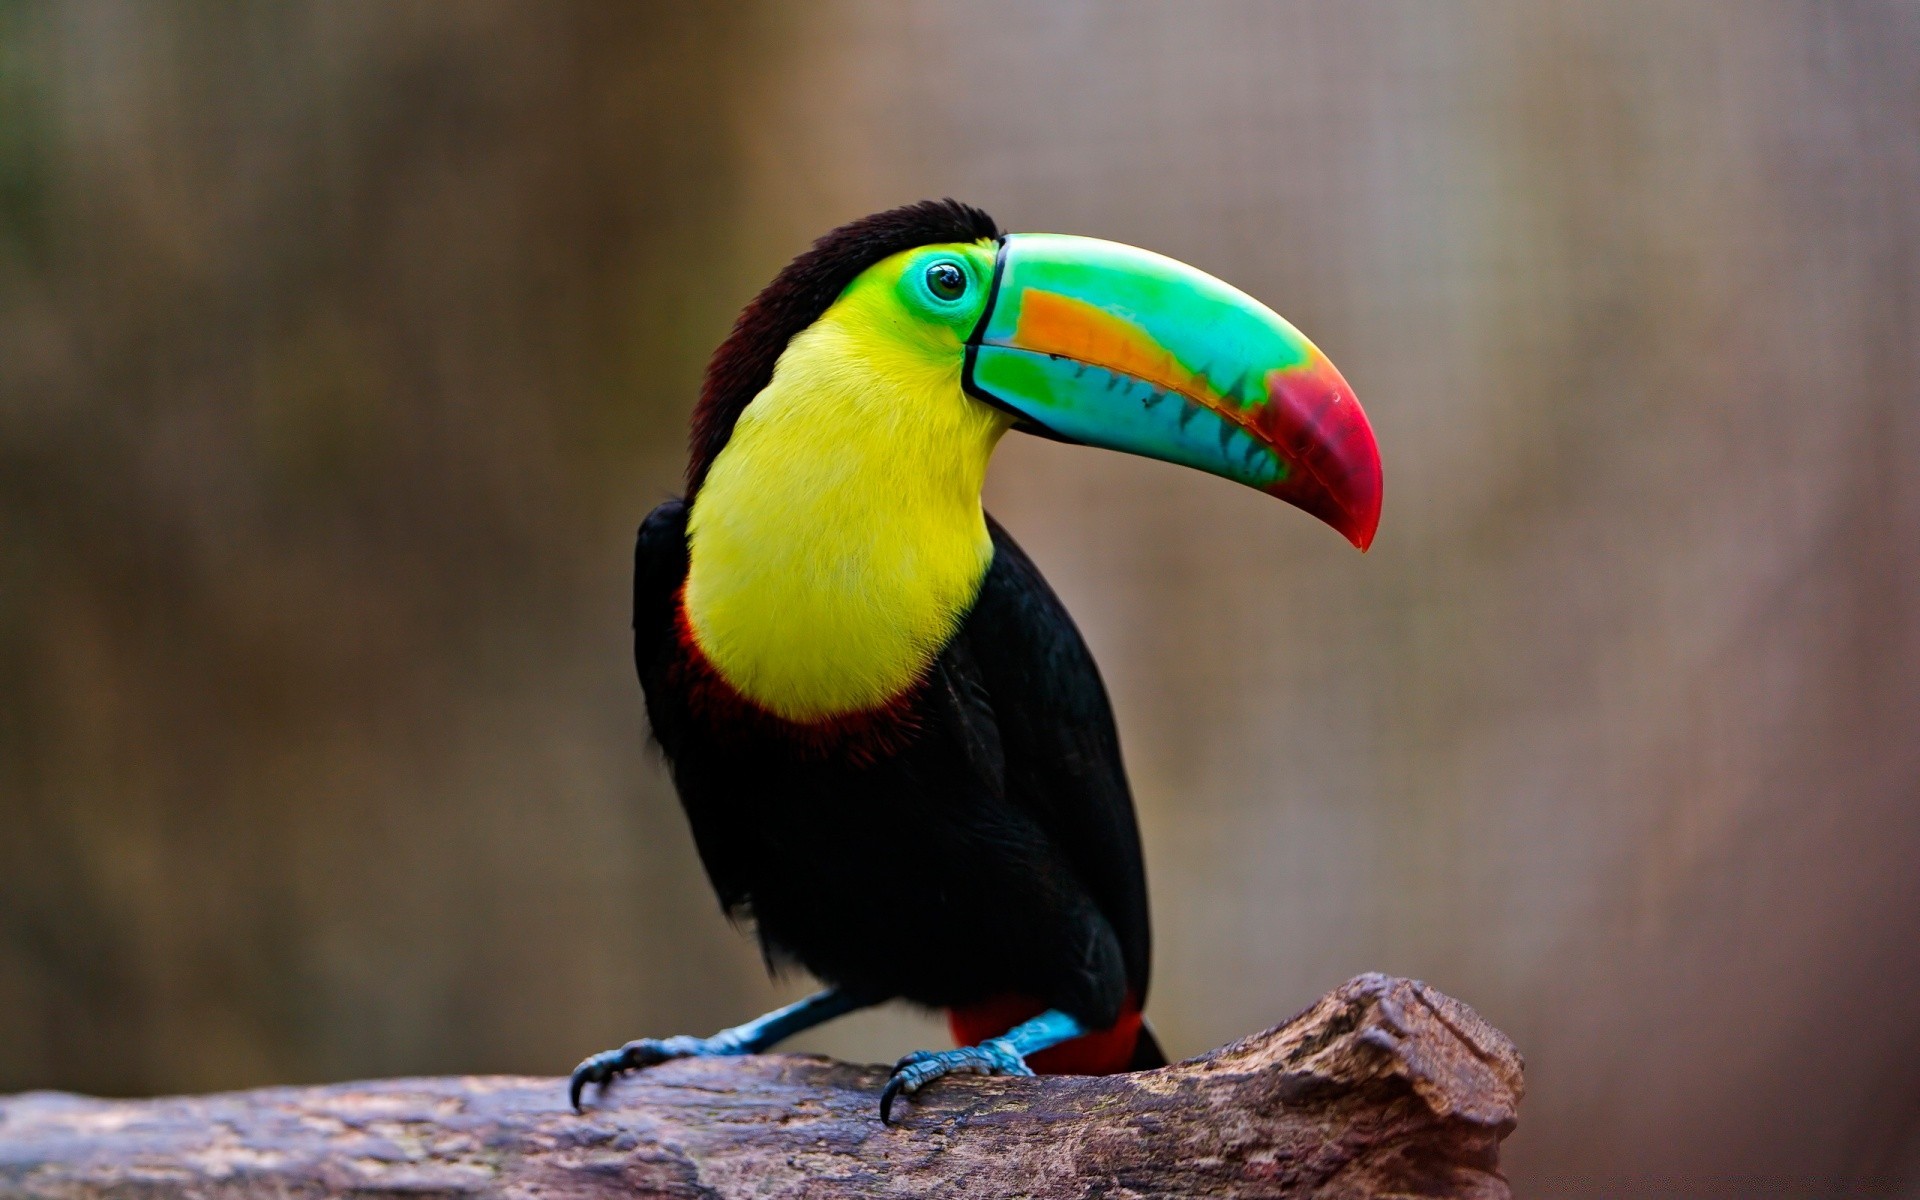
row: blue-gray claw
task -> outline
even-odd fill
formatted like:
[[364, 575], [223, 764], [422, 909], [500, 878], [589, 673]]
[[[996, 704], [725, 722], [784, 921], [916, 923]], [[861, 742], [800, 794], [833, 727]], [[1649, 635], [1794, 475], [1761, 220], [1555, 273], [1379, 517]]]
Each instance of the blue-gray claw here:
[[666, 1038], [645, 1038], [631, 1041], [619, 1048], [591, 1055], [575, 1068], [570, 1078], [569, 1099], [576, 1111], [580, 1111], [582, 1094], [588, 1083], [604, 1086], [620, 1074], [677, 1058], [703, 1056], [736, 1052], [717, 1046], [716, 1040], [679, 1035]]
[[969, 1074], [1011, 1076], [1033, 1076], [1033, 1072], [1007, 1039], [994, 1038], [977, 1045], [943, 1052], [919, 1051], [904, 1056], [896, 1065], [880, 1100], [880, 1115], [883, 1125], [888, 1124], [893, 1103], [901, 1095], [911, 1095], [933, 1081], [951, 1074]]

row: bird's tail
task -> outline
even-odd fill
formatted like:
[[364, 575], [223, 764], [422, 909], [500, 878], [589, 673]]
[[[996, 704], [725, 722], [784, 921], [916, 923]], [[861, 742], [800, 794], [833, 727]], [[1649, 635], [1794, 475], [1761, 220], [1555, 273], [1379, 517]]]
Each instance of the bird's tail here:
[[1126, 1069], [1130, 1071], [1152, 1069], [1169, 1065], [1169, 1061], [1150, 1027], [1143, 1018], [1139, 1028], [1132, 1059]]
[[[1109, 1029], [1095, 1031], [1028, 1056], [1026, 1062], [1038, 1074], [1100, 1075], [1165, 1066], [1168, 1061], [1131, 995], [1116, 1022]], [[1023, 996], [1002, 996], [977, 1004], [949, 1010], [949, 1027], [957, 1045], [972, 1045], [1006, 1033], [1009, 1029], [1045, 1011], [1047, 1005]]]

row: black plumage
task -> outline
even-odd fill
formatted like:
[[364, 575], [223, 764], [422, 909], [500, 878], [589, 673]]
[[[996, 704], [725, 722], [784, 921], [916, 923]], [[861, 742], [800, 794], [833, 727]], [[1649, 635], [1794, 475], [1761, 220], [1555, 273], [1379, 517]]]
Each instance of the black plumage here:
[[[1005, 530], [990, 522], [994, 556], [975, 603], [922, 682], [895, 705], [885, 725], [852, 725], [823, 740], [757, 710], [708, 675], [679, 618], [679, 594], [687, 571], [686, 505], [677, 499], [657, 507], [639, 530], [634, 591], [635, 657], [656, 739], [665, 753], [708, 874], [728, 912], [752, 919], [770, 961], [797, 963], [824, 981], [868, 994], [958, 1010], [1013, 994], [1061, 1009], [1091, 1028], [1105, 1028], [1146, 1000], [1151, 934], [1140, 842], [1106, 692], [1088, 650], [1058, 598]], [[1122, 1065], [1145, 1065], [1158, 1056], [1143, 1033], [1141, 1055]]]

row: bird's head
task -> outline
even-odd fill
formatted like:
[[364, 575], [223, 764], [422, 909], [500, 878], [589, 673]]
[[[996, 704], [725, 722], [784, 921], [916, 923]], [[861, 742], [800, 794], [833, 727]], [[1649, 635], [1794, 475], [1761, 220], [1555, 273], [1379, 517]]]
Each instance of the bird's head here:
[[849, 359], [848, 369], [897, 372], [997, 411], [1018, 430], [1186, 465], [1273, 494], [1326, 521], [1364, 551], [1373, 539], [1381, 504], [1381, 470], [1373, 432], [1350, 387], [1326, 356], [1274, 310], [1204, 271], [1144, 250], [1098, 239], [1052, 234], [1002, 234], [984, 213], [952, 201], [929, 201], [869, 217], [832, 232], [796, 260], [748, 307], [713, 361], [695, 422], [689, 491], [697, 490], [748, 404], [768, 384], [788, 343], [811, 327], [827, 323], [862, 351]]

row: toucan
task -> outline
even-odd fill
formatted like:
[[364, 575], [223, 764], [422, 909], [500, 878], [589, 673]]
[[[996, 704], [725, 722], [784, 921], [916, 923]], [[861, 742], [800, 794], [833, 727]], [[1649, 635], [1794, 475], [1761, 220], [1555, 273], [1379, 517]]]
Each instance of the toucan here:
[[1268, 492], [1324, 520], [1364, 551], [1374, 537], [1383, 495], [1376, 438], [1350, 387], [1326, 356], [1271, 308], [1201, 270], [1138, 248], [1077, 235], [1005, 234], [983, 210], [950, 200], [920, 202], [855, 220], [819, 238], [749, 303], [711, 359], [693, 417], [685, 494], [655, 507], [638, 530], [633, 593], [634, 654], [654, 738], [668, 763], [699, 854], [724, 911], [754, 928], [770, 970], [798, 965], [827, 986], [812, 997], [709, 1037], [644, 1038], [585, 1059], [570, 1077], [570, 1100], [624, 1072], [679, 1057], [760, 1053], [796, 1031], [892, 999], [946, 1011], [958, 1048], [901, 1058], [879, 1098], [882, 1124], [897, 1100], [948, 1074], [1110, 1073], [1166, 1063], [1143, 1017], [1150, 967], [1149, 909], [1140, 838], [1109, 701], [1085, 641], [1035, 565], [981, 504], [990, 455], [1010, 429], [1182, 464]]

